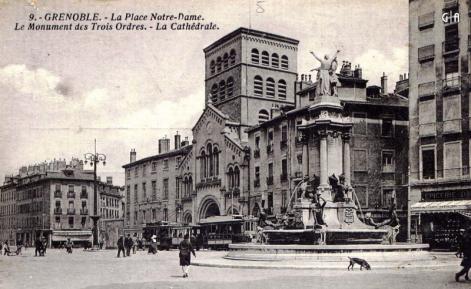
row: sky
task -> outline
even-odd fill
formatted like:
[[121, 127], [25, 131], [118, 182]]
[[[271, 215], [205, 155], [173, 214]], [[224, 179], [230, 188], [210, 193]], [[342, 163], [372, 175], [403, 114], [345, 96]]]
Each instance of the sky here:
[[[408, 71], [408, 0], [333, 0], [329, 1], [315, 0], [226, 0], [173, 1], [87, 0], [55, 1], [37, 0], [0, 0], [0, 176], [15, 174], [21, 166], [57, 159], [83, 158], [84, 153], [93, 152], [95, 138], [98, 152], [107, 154], [107, 166], [98, 166], [98, 174], [103, 177], [112, 175], [115, 184], [124, 185], [124, 172], [122, 165], [129, 163], [129, 150], [135, 147], [138, 159], [158, 153], [158, 138], [166, 136], [172, 139], [176, 131], [191, 140], [191, 129], [204, 107], [204, 48], [221, 37], [240, 27], [250, 27], [300, 40], [298, 55], [298, 74], [307, 73], [318, 64], [310, 54], [311, 50], [320, 55], [340, 50], [339, 61], [348, 60], [354, 65], [360, 64], [369, 85], [380, 85], [380, 77], [384, 71], [389, 79], [389, 90], [393, 90], [400, 74]], [[16, 23], [27, 25], [29, 14], [42, 15], [49, 12], [99, 12], [101, 16], [113, 13], [174, 13], [202, 14], [206, 22], [215, 22], [220, 29], [205, 31], [14, 31]]]

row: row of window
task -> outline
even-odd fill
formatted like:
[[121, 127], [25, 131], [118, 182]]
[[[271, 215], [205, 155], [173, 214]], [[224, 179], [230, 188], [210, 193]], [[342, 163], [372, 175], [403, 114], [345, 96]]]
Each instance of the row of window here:
[[15, 204], [12, 204], [8, 205], [0, 206], [0, 216], [11, 215], [13, 215], [17, 213], [16, 205]]
[[[180, 197], [185, 198], [190, 197], [193, 190], [193, 179], [191, 175], [190, 176], [186, 176], [182, 179], [181, 179], [177, 177], [176, 180], [176, 199], [180, 199]], [[181, 190], [181, 194], [180, 196], [180, 192]]]
[[[139, 177], [139, 173], [141, 170], [142, 177], [146, 177], [147, 176], [148, 168], [147, 164], [143, 164], [140, 166], [136, 166], [132, 169], [130, 168], [126, 169], [126, 176], [129, 180], [131, 177], [131, 170], [134, 170], [134, 177]], [[153, 161], [150, 166], [151, 168], [151, 173], [153, 174], [157, 172], [158, 162], [159, 161]], [[169, 159], [166, 159], [162, 160], [162, 170], [168, 170], [169, 168]], [[175, 159], [176, 165], [177, 168], [181, 160], [181, 156], [177, 156]]]
[[289, 69], [289, 61], [287, 56], [286, 55], [282, 55], [280, 59], [280, 56], [276, 53], [272, 53], [270, 58], [270, 54], [266, 51], [262, 51], [261, 55], [258, 49], [254, 48], [251, 51], [251, 62], [254, 64], [260, 64], [264, 66], [270, 66], [274, 68], [279, 68], [287, 70]]
[[234, 94], [234, 80], [231, 76], [226, 80], [228, 81], [222, 80], [218, 83], [220, 84], [214, 84], [211, 88], [211, 101], [214, 103], [224, 100], [227, 96], [227, 98], [231, 98]]
[[16, 191], [4, 191], [6, 192], [1, 192], [0, 197], [0, 201], [2, 202], [11, 201], [15, 200], [15, 195]]
[[200, 165], [200, 178], [205, 179], [209, 177], [214, 177], [219, 175], [219, 154], [220, 152], [217, 146], [214, 146], [209, 142], [204, 149], [202, 147], [199, 159]]
[[[147, 195], [147, 183], [145, 182], [142, 183], [142, 201], [150, 200], [155, 201], [157, 200], [157, 182], [158, 181], [155, 180], [151, 181], [151, 195]], [[167, 178], [163, 179], [163, 186], [162, 188], [163, 196], [162, 196], [164, 200], [168, 199], [169, 185], [169, 180], [170, 179]], [[138, 184], [134, 184], [134, 203], [138, 204], [139, 200], [138, 194], [139, 194]], [[130, 185], [128, 185], [126, 189], [126, 198], [129, 205], [130, 199]]]
[[228, 54], [226, 51], [222, 57], [218, 56], [216, 60], [211, 60], [210, 65], [210, 71], [211, 75], [217, 72], [221, 72], [224, 68], [225, 69], [229, 68], [229, 66], [233, 66], [236, 62], [236, 52], [233, 48]]
[[[151, 211], [152, 215], [151, 214], [152, 219], [150, 220], [148, 220], [146, 212], [146, 210], [142, 210], [141, 213], [141, 221], [143, 224], [147, 222], [152, 221], [152, 222], [157, 220], [157, 213], [156, 209], [152, 209]], [[163, 211], [163, 221], [168, 221], [168, 208], [164, 208]], [[138, 211], [134, 211], [134, 219], [133, 221], [134, 225], [137, 225], [138, 219]]]
[[254, 95], [259, 96], [264, 96], [274, 98], [276, 94], [280, 98], [285, 99], [287, 95], [287, 85], [285, 80], [281, 79], [276, 82], [273, 78], [269, 77], [264, 80], [261, 76], [258, 75], [254, 77], [253, 83], [254, 91]]
[[414, 178], [424, 180], [444, 178], [455, 179], [470, 176], [470, 166], [463, 166], [462, 156], [465, 151], [462, 146], [462, 141], [453, 141], [443, 143], [443, 150], [442, 154], [443, 160], [443, 168], [439, 169], [437, 165], [437, 146], [434, 144], [420, 146], [420, 163], [419, 172], [411, 172]]

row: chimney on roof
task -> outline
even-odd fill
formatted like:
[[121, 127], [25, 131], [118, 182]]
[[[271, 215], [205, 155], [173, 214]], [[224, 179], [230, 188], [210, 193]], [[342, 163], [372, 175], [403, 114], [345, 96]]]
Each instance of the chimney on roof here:
[[181, 147], [188, 146], [189, 145], [189, 141], [187, 135], [184, 140], [184, 141], [181, 142]]
[[106, 182], [108, 185], [112, 185], [113, 184], [113, 180], [112, 176], [107, 176], [106, 178]]
[[383, 71], [383, 76], [381, 78], [381, 86], [382, 94], [387, 94], [388, 90], [387, 81], [387, 77]]
[[178, 131], [177, 131], [175, 135], [174, 136], [174, 143], [175, 149], [179, 149], [181, 145], [181, 136]]
[[130, 163], [135, 162], [136, 160], [136, 153], [135, 149], [131, 149], [130, 154]]
[[159, 139], [158, 144], [158, 153], [160, 154], [168, 152], [170, 149], [170, 138], [169, 140], [166, 136], [163, 138]]

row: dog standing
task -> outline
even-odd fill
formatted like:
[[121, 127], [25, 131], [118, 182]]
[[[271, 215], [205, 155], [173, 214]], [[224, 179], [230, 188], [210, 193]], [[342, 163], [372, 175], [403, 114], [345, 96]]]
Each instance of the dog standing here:
[[354, 258], [348, 257], [350, 261], [349, 265], [347, 268], [349, 272], [350, 268], [351, 268], [353, 272], [354, 263], [360, 265], [360, 269], [361, 271], [363, 267], [367, 270], [371, 270], [371, 267], [367, 261], [363, 259], [359, 258], [352, 257]]

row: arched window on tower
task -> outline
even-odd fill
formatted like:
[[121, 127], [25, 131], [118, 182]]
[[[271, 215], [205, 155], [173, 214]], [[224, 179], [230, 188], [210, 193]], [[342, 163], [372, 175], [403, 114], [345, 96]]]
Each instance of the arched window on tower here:
[[274, 97], [275, 95], [275, 82], [273, 78], [267, 78], [266, 81], [266, 95], [269, 97]]
[[223, 65], [224, 69], [227, 69], [229, 65], [229, 57], [227, 53], [225, 53], [223, 57]]
[[272, 67], [278, 68], [279, 66], [279, 58], [278, 54], [274, 53], [273, 52], [271, 61], [272, 63]]
[[216, 63], [217, 72], [220, 72], [222, 67], [222, 61], [221, 57], [218, 57]]
[[218, 86], [217, 84], [213, 84], [212, 88], [211, 89], [211, 100], [214, 104], [215, 103], [218, 101]]
[[208, 161], [207, 160], [208, 165], [208, 176], [211, 177], [214, 175], [214, 168], [213, 155], [213, 151], [211, 143], [207, 144], [207, 148], [208, 156], [207, 155]]
[[281, 98], [286, 98], [286, 93], [287, 89], [286, 82], [282, 79], [278, 81], [278, 97]]
[[269, 66], [269, 53], [267, 51], [263, 51], [262, 54], [261, 59], [262, 65]]
[[232, 77], [229, 77], [227, 81], [227, 85], [226, 87], [227, 93], [227, 97], [229, 98], [233, 96], [233, 91], [234, 81]]
[[233, 180], [234, 174], [234, 172], [232, 167], [230, 167], [228, 171], [228, 188], [231, 189], [233, 188], [234, 182], [234, 178]]
[[185, 198], [188, 194], [188, 178], [185, 176], [183, 183], [183, 195]]
[[189, 189], [188, 194], [187, 196], [191, 196], [193, 189], [193, 185], [192, 176], [190, 175], [188, 179], [188, 185]]
[[219, 151], [217, 147], [215, 146], [214, 145], [213, 151], [214, 167], [214, 175], [217, 176], [219, 175]]
[[259, 51], [257, 49], [253, 48], [251, 51], [251, 62], [255, 64], [259, 64]]
[[234, 170], [234, 182], [233, 186], [237, 188], [239, 188], [240, 184], [240, 171], [237, 165]]
[[219, 87], [219, 100], [224, 100], [225, 98], [226, 89], [225, 82], [223, 79], [221, 82], [220, 80]]
[[236, 61], [236, 52], [233, 48], [230, 52], [230, 65], [234, 65]]
[[286, 69], [286, 71], [289, 67], [288, 58], [286, 55], [283, 55], [281, 58], [281, 67], [282, 69]]
[[215, 67], [216, 65], [214, 60], [213, 59], [210, 63], [210, 73], [213, 74], [215, 73]]
[[263, 109], [259, 111], [259, 124], [263, 123], [264, 122], [269, 120], [269, 115], [268, 111], [267, 111]]
[[262, 77], [257, 75], [257, 76], [254, 77], [254, 94], [258, 96], [263, 96], [263, 81]]
[[206, 154], [204, 150], [203, 150], [200, 157], [200, 177], [201, 179], [205, 179], [206, 177]]

